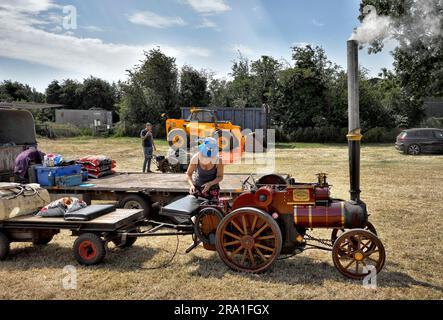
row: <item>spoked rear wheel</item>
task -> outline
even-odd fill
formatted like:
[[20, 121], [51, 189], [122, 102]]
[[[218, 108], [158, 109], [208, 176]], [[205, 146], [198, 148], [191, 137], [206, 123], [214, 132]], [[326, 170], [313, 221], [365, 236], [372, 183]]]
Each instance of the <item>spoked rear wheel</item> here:
[[371, 269], [375, 269], [376, 273], [379, 273], [383, 267], [385, 262], [385, 250], [383, 244], [375, 234], [363, 229], [354, 229], [344, 233], [339, 237], [338, 237], [333, 246], [332, 255], [334, 264], [340, 273], [352, 279], [361, 280], [371, 273]]
[[255, 208], [240, 208], [225, 216], [218, 226], [216, 234], [216, 249], [220, 257], [231, 269], [242, 272], [257, 273], [262, 272], [270, 268], [273, 263], [280, 254], [282, 246], [282, 236], [279, 226], [271, 216], [265, 212]]

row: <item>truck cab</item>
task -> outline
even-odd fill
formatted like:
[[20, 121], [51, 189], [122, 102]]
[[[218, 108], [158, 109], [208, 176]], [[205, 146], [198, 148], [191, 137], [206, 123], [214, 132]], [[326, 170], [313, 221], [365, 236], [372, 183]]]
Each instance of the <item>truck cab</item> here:
[[236, 148], [243, 145], [243, 141], [240, 126], [237, 126], [228, 121], [218, 121], [215, 111], [206, 109], [191, 109], [191, 113], [187, 119], [168, 119], [166, 122], [166, 133], [170, 146], [177, 149], [184, 149], [189, 148], [191, 141], [191, 135], [194, 135], [201, 139], [208, 137], [214, 137], [219, 141], [220, 151], [231, 151]]
[[34, 119], [32, 115], [29, 111], [5, 107], [0, 107], [0, 182], [10, 182], [14, 175], [14, 165], [16, 157], [23, 151], [31, 146], [36, 146], [37, 142], [36, 140], [35, 125]]

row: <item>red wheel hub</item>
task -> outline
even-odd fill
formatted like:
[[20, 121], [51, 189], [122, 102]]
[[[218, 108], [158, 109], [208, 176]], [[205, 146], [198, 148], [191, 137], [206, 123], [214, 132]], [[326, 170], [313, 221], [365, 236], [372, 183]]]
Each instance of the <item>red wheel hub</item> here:
[[84, 240], [80, 245], [78, 251], [80, 256], [85, 260], [90, 260], [96, 257], [97, 251], [96, 247], [95, 246], [91, 241], [87, 240]]

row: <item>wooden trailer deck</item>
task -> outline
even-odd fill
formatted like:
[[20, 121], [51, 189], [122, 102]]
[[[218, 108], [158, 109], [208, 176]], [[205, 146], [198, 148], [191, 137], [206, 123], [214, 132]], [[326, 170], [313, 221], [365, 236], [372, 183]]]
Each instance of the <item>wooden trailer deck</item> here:
[[[45, 187], [49, 192], [53, 200], [57, 199], [64, 196], [73, 196], [78, 197], [90, 204], [94, 201], [108, 201], [117, 202], [118, 207], [129, 209], [144, 209], [146, 217], [152, 220], [159, 219], [157, 211], [152, 205], [156, 203], [163, 206], [175, 200], [179, 197], [187, 195], [189, 191], [189, 187], [184, 173], [176, 174], [149, 173], [149, 174], [125, 172], [120, 172], [113, 175], [97, 179], [91, 179], [79, 186], [52, 187]], [[251, 174], [233, 174], [227, 173], [220, 185], [221, 189], [220, 196], [234, 198], [243, 192], [243, 183]], [[290, 177], [286, 174], [281, 175], [285, 180]], [[262, 175], [253, 175], [254, 179], [259, 179]]]
[[[146, 193], [155, 192], [164, 192], [185, 193], [189, 191], [189, 186], [183, 173], [177, 174], [170, 174], [152, 173], [148, 174], [138, 173], [117, 173], [113, 175], [97, 179], [89, 179], [84, 185], [72, 187], [54, 187], [48, 188], [48, 190], [85, 191], [83, 190], [98, 191], [106, 191], [111, 190], [115, 192], [142, 192]], [[242, 182], [249, 177], [249, 174], [231, 174], [227, 173], [220, 185], [222, 193], [228, 193], [237, 194], [242, 192]], [[257, 180], [260, 175], [253, 177]], [[281, 175], [286, 178], [288, 175]]]
[[0, 228], [7, 229], [15, 228], [16, 229], [20, 228], [27, 229], [61, 229], [76, 230], [84, 232], [113, 232], [126, 227], [131, 226], [144, 219], [143, 210], [117, 209], [114, 211], [103, 215], [89, 221], [68, 221], [61, 217], [42, 217], [31, 215], [21, 216], [2, 221], [0, 221]]

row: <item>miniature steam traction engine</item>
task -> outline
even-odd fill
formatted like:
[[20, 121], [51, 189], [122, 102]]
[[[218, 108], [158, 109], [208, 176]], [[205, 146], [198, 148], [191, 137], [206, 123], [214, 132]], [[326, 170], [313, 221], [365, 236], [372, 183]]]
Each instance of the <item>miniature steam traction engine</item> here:
[[[191, 197], [179, 203], [174, 203], [163, 208], [164, 213], [176, 211], [184, 211], [194, 217], [193, 232], [195, 241], [188, 251], [192, 250], [202, 241], [206, 249], [216, 250], [223, 261], [232, 269], [245, 272], [260, 272], [268, 270], [281, 254], [291, 254], [302, 251], [308, 246], [331, 251], [334, 265], [344, 275], [353, 279], [362, 279], [374, 271], [378, 272], [383, 268], [385, 261], [385, 251], [383, 245], [377, 236], [375, 229], [368, 221], [368, 215], [365, 203], [360, 200], [359, 174], [360, 168], [360, 134], [358, 93], [358, 43], [351, 40], [348, 44], [349, 131], [348, 137], [349, 145], [350, 188], [351, 200], [347, 201], [332, 198], [326, 174], [318, 174], [318, 181], [314, 183], [297, 183], [292, 179], [285, 179], [277, 175], [266, 175], [255, 181], [252, 176], [243, 183], [244, 192], [231, 203], [222, 200], [219, 204], [201, 203]], [[328, 228], [333, 229], [331, 239], [326, 240], [316, 239], [307, 234], [307, 229]], [[313, 241], [321, 242], [321, 246], [313, 245]]]

